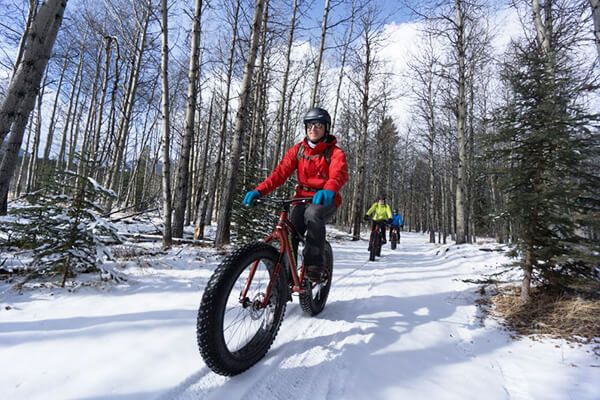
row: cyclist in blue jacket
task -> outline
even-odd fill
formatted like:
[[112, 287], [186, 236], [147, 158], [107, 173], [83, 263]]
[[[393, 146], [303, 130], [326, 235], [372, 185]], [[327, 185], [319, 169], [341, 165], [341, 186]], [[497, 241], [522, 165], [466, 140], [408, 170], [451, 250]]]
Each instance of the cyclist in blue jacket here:
[[395, 230], [397, 233], [399, 239], [400, 236], [400, 228], [403, 228], [404, 222], [402, 217], [398, 212], [398, 211], [395, 207], [392, 212], [391, 226], [390, 229], [390, 242], [391, 240], [392, 232]]

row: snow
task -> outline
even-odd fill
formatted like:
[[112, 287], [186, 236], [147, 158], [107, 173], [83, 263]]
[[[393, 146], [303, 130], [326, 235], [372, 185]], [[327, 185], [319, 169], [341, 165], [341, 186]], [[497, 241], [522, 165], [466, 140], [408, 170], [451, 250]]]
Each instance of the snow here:
[[215, 374], [206, 367], [196, 347], [196, 314], [204, 286], [222, 256], [209, 249], [180, 246], [166, 254], [136, 257], [127, 262], [110, 266], [128, 279], [123, 284], [105, 283], [68, 289], [46, 288], [16, 292], [3, 282], [0, 288], [0, 359], [2, 363], [0, 390], [3, 399], [284, 399], [600, 399], [600, 362], [589, 345], [575, 345], [552, 339], [515, 339], [494, 320], [482, 318], [475, 303], [478, 286], [461, 281], [467, 278], [476, 279], [509, 261], [501, 251], [480, 251], [498, 246], [491, 242], [474, 245], [431, 245], [423, 234], [403, 233], [401, 246], [393, 252], [386, 245], [381, 258], [369, 263], [365, 240], [352, 242], [341, 232], [328, 229], [338, 238], [332, 241], [335, 259], [334, 280], [327, 307], [320, 315], [312, 318], [303, 313], [296, 298], [289, 304], [278, 337], [266, 357], [248, 371], [230, 379]]

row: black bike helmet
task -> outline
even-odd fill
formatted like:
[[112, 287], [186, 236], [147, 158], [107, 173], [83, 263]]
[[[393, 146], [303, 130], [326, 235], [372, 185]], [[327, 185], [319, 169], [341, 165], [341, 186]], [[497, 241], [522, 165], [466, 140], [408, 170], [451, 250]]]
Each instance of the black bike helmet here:
[[305, 125], [309, 122], [322, 122], [325, 126], [325, 134], [328, 135], [331, 127], [331, 118], [328, 112], [324, 109], [317, 107], [309, 109], [305, 115], [303, 121]]
[[394, 213], [392, 214], [397, 214], [398, 212], [398, 210], [394, 208], [392, 212]]

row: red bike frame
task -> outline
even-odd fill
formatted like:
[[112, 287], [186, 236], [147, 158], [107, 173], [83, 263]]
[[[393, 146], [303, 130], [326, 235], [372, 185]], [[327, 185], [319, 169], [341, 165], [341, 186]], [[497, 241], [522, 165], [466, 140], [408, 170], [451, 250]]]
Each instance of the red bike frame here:
[[[270, 243], [274, 241], [278, 241], [280, 245], [279, 252], [279, 258], [271, 276], [264, 297], [260, 303], [259, 307], [263, 308], [267, 306], [271, 296], [272, 288], [282, 270], [284, 256], [288, 257], [290, 273], [293, 281], [292, 292], [297, 293], [305, 293], [300, 283], [303, 282], [305, 273], [303, 264], [299, 275], [297, 271], [297, 264], [296, 259], [293, 254], [292, 235], [298, 235], [293, 225], [288, 218], [289, 203], [284, 210], [280, 211], [279, 218], [274, 230], [269, 236], [264, 239], [264, 243]], [[242, 304], [247, 297], [247, 294], [260, 260], [256, 260], [251, 269], [244, 288], [239, 299]], [[290, 204], [305, 203], [312, 198], [298, 198], [293, 200]]]

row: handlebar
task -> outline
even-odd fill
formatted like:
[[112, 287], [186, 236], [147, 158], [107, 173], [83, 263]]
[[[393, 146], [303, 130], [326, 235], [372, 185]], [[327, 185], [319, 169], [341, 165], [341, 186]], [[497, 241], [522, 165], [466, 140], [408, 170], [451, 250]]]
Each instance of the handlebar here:
[[286, 211], [290, 211], [289, 210], [290, 205], [296, 203], [300, 203], [304, 204], [312, 202], [312, 197], [299, 197], [295, 198], [279, 197], [266, 197], [264, 198], [260, 198], [255, 200], [255, 204], [273, 205]]

